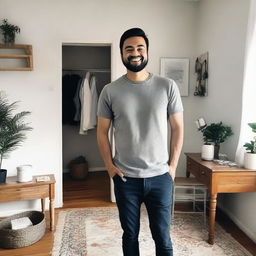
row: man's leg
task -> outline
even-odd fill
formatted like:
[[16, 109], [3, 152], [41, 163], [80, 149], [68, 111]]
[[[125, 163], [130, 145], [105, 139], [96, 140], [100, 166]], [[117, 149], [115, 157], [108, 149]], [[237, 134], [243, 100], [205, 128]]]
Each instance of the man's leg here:
[[116, 175], [113, 179], [114, 180], [116, 201], [119, 212], [119, 216], [121, 224], [123, 231], [123, 252], [124, 256], [139, 256], [139, 247], [138, 238], [140, 226], [140, 209], [143, 195], [142, 190], [142, 179], [132, 178], [126, 178], [127, 180], [125, 183], [120, 177]]
[[145, 204], [148, 212], [151, 232], [153, 238], [155, 242], [156, 250], [156, 256], [173, 256], [173, 252], [172, 243], [170, 237], [171, 212], [172, 206], [172, 202], [173, 182], [171, 177], [167, 172], [166, 174], [158, 176], [151, 178], [145, 179], [148, 184], [148, 192], [145, 196]]

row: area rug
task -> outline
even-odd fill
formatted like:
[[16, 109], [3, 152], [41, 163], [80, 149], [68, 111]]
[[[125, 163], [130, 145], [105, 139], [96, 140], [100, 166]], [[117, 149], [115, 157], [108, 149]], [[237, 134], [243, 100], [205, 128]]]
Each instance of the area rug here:
[[[119, 222], [117, 207], [97, 207], [95, 208], [89, 208], [66, 210], [60, 211], [54, 239], [54, 245], [52, 251], [52, 256], [122, 256], [122, 250], [121, 243], [122, 231]], [[227, 233], [216, 223], [215, 230], [215, 244], [211, 245], [207, 243], [208, 231], [204, 224], [202, 215], [197, 213], [175, 213], [172, 223], [171, 235], [174, 247], [174, 256], [247, 256], [252, 255]], [[140, 256], [155, 256], [154, 243], [152, 239], [148, 225], [148, 220], [145, 208], [142, 208], [141, 219], [141, 226], [139, 239], [140, 243]]]

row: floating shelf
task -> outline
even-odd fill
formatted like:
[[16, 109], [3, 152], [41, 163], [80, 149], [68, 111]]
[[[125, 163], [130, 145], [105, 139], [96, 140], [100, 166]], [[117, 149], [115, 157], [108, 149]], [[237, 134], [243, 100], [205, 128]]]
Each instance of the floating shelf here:
[[1, 54], [0, 52], [0, 59], [25, 59], [27, 65], [24, 67], [9, 67], [11, 66], [5, 67], [1, 67], [0, 65], [0, 71], [32, 71], [33, 69], [33, 60], [32, 45], [18, 44], [10, 45], [0, 44], [0, 49], [19, 49], [24, 51], [24, 53], [22, 54], [15, 54], [17, 53], [12, 54], [8, 53], [9, 54]]

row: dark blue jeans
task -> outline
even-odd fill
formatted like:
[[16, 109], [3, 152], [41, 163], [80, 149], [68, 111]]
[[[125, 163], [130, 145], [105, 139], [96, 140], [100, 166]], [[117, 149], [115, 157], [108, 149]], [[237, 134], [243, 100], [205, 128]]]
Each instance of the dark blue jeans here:
[[132, 178], [126, 177], [127, 182], [124, 182], [117, 174], [113, 178], [115, 186], [115, 193], [117, 205], [119, 212], [119, 217], [123, 231], [123, 235], [122, 239], [123, 243], [123, 252], [124, 256], [139, 256], [139, 245], [138, 238], [140, 226], [140, 211], [141, 205], [144, 201], [148, 214], [151, 232], [155, 243], [156, 251], [156, 256], [173, 256], [173, 252], [172, 243], [170, 237], [171, 212], [172, 204], [173, 180], [169, 173], [165, 173], [165, 174], [149, 178]]

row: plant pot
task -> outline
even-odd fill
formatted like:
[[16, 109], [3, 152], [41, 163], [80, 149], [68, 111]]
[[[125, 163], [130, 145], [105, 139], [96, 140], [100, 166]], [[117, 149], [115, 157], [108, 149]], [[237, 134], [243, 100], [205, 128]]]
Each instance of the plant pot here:
[[203, 145], [202, 147], [201, 154], [201, 158], [202, 160], [211, 161], [214, 159], [214, 145]]
[[85, 163], [81, 163], [73, 164], [71, 168], [71, 177], [74, 179], [81, 180], [86, 178], [88, 174], [88, 164], [87, 162]]
[[245, 152], [244, 157], [244, 167], [247, 169], [256, 170], [256, 153], [251, 153]]
[[220, 145], [214, 145], [214, 159], [219, 159], [219, 155]]
[[4, 33], [4, 37], [3, 40], [5, 45], [13, 45], [15, 41], [15, 32], [11, 33]]
[[7, 170], [5, 169], [0, 169], [0, 183], [5, 183], [6, 182]]
[[20, 182], [28, 182], [32, 181], [32, 166], [30, 165], [21, 165], [23, 166], [18, 166], [17, 169], [17, 181]]

